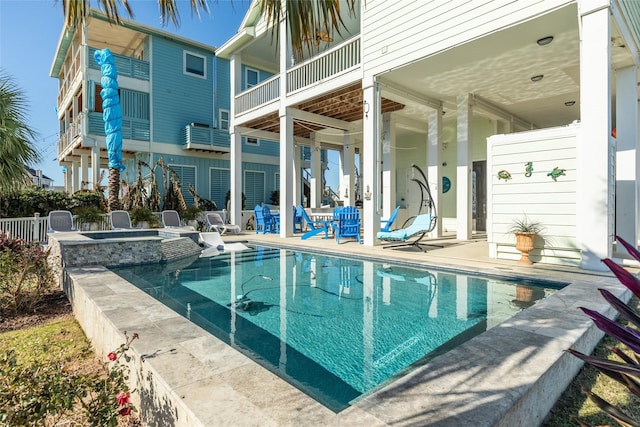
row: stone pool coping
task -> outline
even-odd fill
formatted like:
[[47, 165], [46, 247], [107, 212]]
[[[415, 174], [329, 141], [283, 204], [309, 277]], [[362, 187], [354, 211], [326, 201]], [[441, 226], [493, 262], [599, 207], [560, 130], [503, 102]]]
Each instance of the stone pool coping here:
[[[534, 270], [517, 272], [517, 276], [564, 281], [569, 285], [517, 315], [449, 352], [432, 360], [372, 393], [361, 398], [348, 408], [336, 414], [244, 355], [187, 320], [115, 274], [100, 266], [66, 268], [63, 285], [72, 303], [75, 315], [99, 355], [106, 354], [119, 346], [124, 340], [124, 331], [141, 335], [131, 346], [136, 355], [132, 378], [136, 384], [141, 402], [141, 416], [149, 425], [209, 426], [216, 425], [324, 425], [383, 426], [387, 425], [490, 426], [538, 425], [582, 365], [578, 359], [564, 351], [570, 347], [589, 353], [603, 335], [577, 307], [586, 306], [611, 316], [614, 312], [597, 291], [598, 287], [606, 288], [626, 301], [631, 295], [613, 276], [596, 273]], [[458, 270], [496, 274], [495, 269], [458, 266]]]

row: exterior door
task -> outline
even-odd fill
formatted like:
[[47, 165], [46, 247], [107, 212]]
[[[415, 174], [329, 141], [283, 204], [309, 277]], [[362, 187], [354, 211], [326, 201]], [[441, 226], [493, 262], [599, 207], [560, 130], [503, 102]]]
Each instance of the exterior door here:
[[475, 220], [475, 231], [486, 231], [486, 160], [473, 162], [472, 191], [472, 207], [473, 217]]

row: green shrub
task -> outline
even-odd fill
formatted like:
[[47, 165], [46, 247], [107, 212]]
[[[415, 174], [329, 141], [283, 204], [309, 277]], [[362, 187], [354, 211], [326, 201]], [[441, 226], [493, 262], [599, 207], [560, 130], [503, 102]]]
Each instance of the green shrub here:
[[0, 233], [0, 315], [14, 315], [32, 310], [42, 299], [45, 293], [50, 290], [51, 286], [55, 283], [54, 276], [47, 261], [49, 250], [43, 250], [39, 244], [35, 242], [28, 243], [19, 238], [9, 238], [8, 233]]
[[69, 210], [73, 205], [73, 200], [67, 193], [52, 191], [48, 191], [34, 186], [26, 188], [14, 193], [8, 194], [0, 194], [0, 217], [8, 218], [31, 217], [38, 211], [42, 216], [46, 216], [51, 210]]
[[158, 219], [151, 209], [147, 208], [134, 208], [130, 213], [130, 217], [133, 226], [137, 226], [143, 222], [148, 222], [150, 227], [157, 227], [161, 224]]

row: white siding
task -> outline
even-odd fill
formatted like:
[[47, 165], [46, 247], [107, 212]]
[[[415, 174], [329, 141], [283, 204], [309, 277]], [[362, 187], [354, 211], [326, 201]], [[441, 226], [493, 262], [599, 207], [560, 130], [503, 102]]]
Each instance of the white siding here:
[[376, 75], [430, 55], [535, 17], [573, 2], [569, 0], [438, 0], [401, 1], [395, 0], [369, 0], [362, 2], [363, 18], [363, 63], [365, 76]]
[[[548, 263], [570, 265], [579, 265], [580, 256], [576, 235], [577, 213], [577, 198], [576, 193], [578, 173], [576, 169], [577, 138], [576, 134], [578, 125], [505, 135], [496, 135], [487, 139], [488, 158], [487, 163], [488, 240], [490, 244], [492, 256], [507, 259], [519, 259], [519, 253], [515, 248], [515, 237], [507, 232], [514, 219], [521, 219], [526, 215], [531, 220], [538, 221], [545, 227], [541, 235], [545, 240], [538, 239], [534, 250], [531, 254], [531, 260]], [[564, 176], [559, 176], [555, 182], [548, 174], [556, 167], [566, 170]], [[507, 171], [512, 175], [510, 180], [498, 179], [498, 173], [503, 170]], [[527, 162], [532, 162], [533, 170], [530, 177], [525, 176]]]

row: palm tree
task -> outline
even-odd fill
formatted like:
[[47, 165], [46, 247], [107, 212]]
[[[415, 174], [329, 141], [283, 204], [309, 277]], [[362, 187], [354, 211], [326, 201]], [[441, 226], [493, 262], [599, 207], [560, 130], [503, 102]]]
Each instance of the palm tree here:
[[[314, 34], [319, 27], [328, 32], [335, 31], [339, 34], [344, 25], [341, 14], [340, 0], [286, 0], [285, 4], [280, 0], [261, 0], [260, 5], [262, 13], [272, 30], [272, 37], [277, 41], [279, 34], [279, 23], [286, 12], [289, 32], [294, 53], [300, 53], [304, 46], [311, 49], [315, 40], [308, 34]], [[90, 9], [90, 0], [61, 0], [65, 19], [65, 26], [68, 28], [82, 22], [88, 14]], [[98, 0], [99, 4], [105, 12], [110, 21], [120, 23], [120, 5], [124, 8], [129, 17], [134, 18], [134, 14], [127, 0]], [[166, 25], [170, 20], [177, 28], [180, 24], [180, 15], [177, 7], [176, 0], [158, 0], [162, 24]], [[201, 11], [209, 13], [208, 0], [190, 0], [191, 10], [199, 16]], [[349, 13], [354, 13], [358, 0], [344, 0]]]
[[40, 160], [40, 154], [33, 146], [33, 142], [38, 134], [26, 124], [26, 112], [27, 102], [21, 89], [16, 86], [12, 79], [0, 70], [0, 192], [6, 192], [13, 191], [25, 185], [27, 174], [26, 165]]

